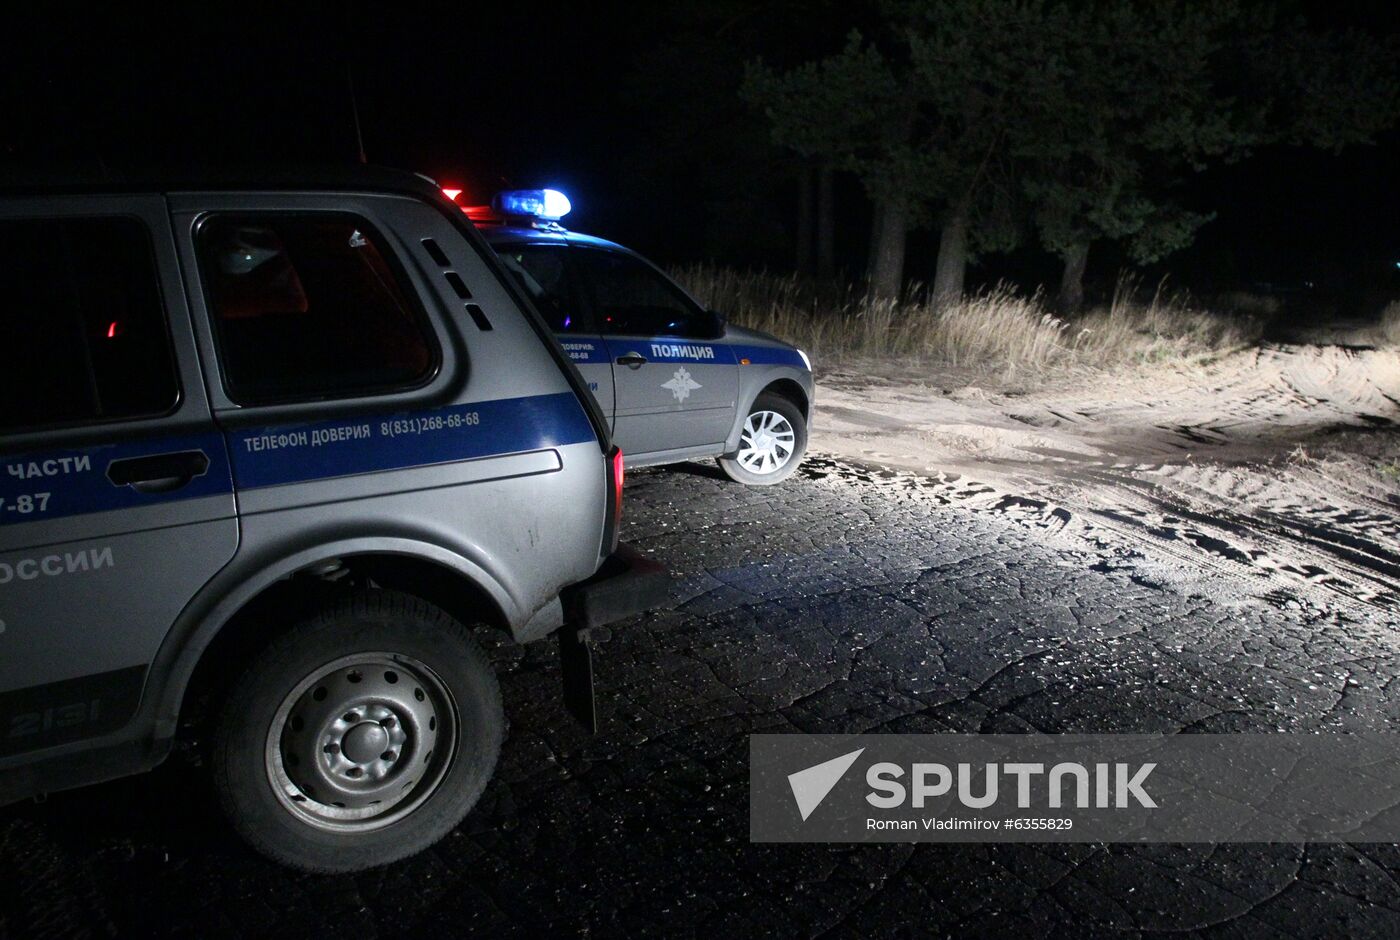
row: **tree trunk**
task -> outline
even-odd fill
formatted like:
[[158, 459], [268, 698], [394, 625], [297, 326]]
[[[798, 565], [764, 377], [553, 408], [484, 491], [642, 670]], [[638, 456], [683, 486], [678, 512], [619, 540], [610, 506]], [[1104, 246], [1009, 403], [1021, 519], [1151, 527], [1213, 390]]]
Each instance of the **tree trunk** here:
[[1058, 297], [1057, 306], [1061, 313], [1070, 314], [1077, 312], [1082, 306], [1084, 298], [1083, 279], [1090, 247], [1086, 243], [1068, 248], [1062, 255], [1064, 264]]
[[834, 169], [829, 165], [824, 165], [818, 170], [817, 187], [816, 233], [816, 268], [818, 276], [823, 279], [831, 279], [835, 272], [834, 247], [834, 195], [833, 191]]
[[812, 268], [813, 220], [812, 189], [813, 168], [803, 165], [798, 173], [798, 206], [795, 253], [795, 266], [798, 274], [809, 274]]
[[867, 281], [873, 275], [875, 267], [874, 260], [882, 229], [882, 211], [880, 203], [873, 203], [871, 227], [868, 243], [870, 247], [869, 259], [867, 267]]
[[967, 257], [968, 214], [966, 206], [959, 206], [952, 211], [944, 223], [941, 234], [932, 299], [935, 308], [940, 309], [960, 303], [963, 295]]
[[902, 288], [906, 235], [906, 208], [902, 202], [891, 200], [876, 206], [876, 220], [870, 253], [868, 275], [870, 293], [873, 298], [894, 300], [898, 298]]

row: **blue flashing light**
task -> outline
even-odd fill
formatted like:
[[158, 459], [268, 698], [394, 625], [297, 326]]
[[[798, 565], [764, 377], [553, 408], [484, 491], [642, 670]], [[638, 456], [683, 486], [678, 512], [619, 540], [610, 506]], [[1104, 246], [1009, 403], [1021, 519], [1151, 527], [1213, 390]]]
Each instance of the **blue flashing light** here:
[[507, 216], [521, 216], [553, 221], [560, 219], [571, 211], [570, 200], [561, 192], [550, 189], [507, 191], [499, 193], [495, 198], [496, 210]]

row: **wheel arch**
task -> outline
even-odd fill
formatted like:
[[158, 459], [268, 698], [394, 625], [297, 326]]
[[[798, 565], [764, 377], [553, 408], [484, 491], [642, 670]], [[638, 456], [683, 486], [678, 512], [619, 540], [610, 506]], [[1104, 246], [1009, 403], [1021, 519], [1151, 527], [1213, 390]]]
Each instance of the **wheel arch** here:
[[767, 393], [775, 394], [790, 401], [799, 408], [805, 420], [810, 424], [810, 399], [805, 389], [796, 381], [790, 378], [780, 378], [766, 384], [755, 396], [755, 401], [759, 395]]
[[760, 385], [756, 383], [752, 394], [747, 394], [741, 397], [741, 407], [737, 409], [735, 422], [727, 439], [725, 453], [730, 454], [737, 450], [745, 421], [758, 397], [766, 393], [776, 394], [791, 402], [799, 409], [809, 426], [811, 422], [811, 406], [812, 400], [806, 388], [795, 378], [788, 376], [777, 376]]
[[182, 725], [201, 720], [204, 703], [234, 678], [240, 666], [280, 632], [319, 605], [330, 602], [357, 585], [371, 583], [417, 595], [466, 623], [479, 622], [511, 634], [513, 605], [503, 588], [472, 562], [432, 546], [411, 543], [400, 545], [326, 547], [309, 556], [305, 553], [277, 560], [251, 576], [243, 574], [232, 589], [193, 603], [164, 644], [151, 670], [147, 698], [154, 703], [155, 738], [172, 739]]

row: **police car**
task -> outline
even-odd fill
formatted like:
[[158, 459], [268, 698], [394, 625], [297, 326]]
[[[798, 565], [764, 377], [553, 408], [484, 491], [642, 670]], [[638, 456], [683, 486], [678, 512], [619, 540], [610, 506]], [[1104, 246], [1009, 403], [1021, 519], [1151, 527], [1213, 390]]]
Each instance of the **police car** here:
[[623, 463], [593, 396], [481, 236], [431, 182], [411, 175], [365, 170], [330, 178], [22, 185], [0, 193], [0, 730], [0, 803], [154, 768], [188, 727], [205, 740], [215, 789], [235, 828], [269, 857], [312, 871], [352, 871], [413, 854], [451, 830], [478, 799], [495, 766], [505, 727], [499, 685], [467, 625], [495, 627], [521, 643], [559, 633], [568, 707], [592, 723], [588, 630], [659, 602], [666, 587], [660, 568], [618, 545]]
[[[714, 457], [729, 478], [752, 486], [777, 483], [795, 471], [806, 449], [813, 398], [811, 365], [806, 353], [769, 335], [727, 324], [722, 316], [701, 306], [657, 267], [630, 250], [605, 240], [568, 231], [559, 222], [572, 208], [563, 193], [546, 189], [498, 193], [491, 205], [464, 207], [525, 289], [593, 390], [630, 467]], [[460, 200], [460, 190], [447, 190], [449, 196]]]

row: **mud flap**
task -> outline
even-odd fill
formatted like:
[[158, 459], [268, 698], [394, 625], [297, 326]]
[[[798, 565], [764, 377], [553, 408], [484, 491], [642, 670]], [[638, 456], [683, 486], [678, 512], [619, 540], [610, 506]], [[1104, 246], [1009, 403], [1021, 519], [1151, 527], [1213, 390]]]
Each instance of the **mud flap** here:
[[597, 733], [597, 724], [590, 642], [590, 630], [660, 606], [667, 600], [670, 580], [665, 567], [623, 543], [605, 560], [589, 580], [564, 588], [561, 597], [566, 623], [558, 632], [562, 665], [564, 701], [567, 711], [591, 733]]
[[558, 631], [562, 671], [564, 704], [569, 713], [591, 734], [597, 733], [597, 722], [589, 630], [566, 627]]

